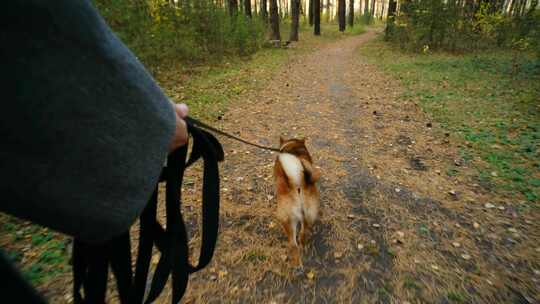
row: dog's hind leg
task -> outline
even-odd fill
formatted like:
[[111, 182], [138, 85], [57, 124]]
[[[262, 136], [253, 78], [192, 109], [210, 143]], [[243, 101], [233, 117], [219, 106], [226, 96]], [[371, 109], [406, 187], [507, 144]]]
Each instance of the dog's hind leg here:
[[297, 226], [298, 222], [291, 218], [281, 222], [285, 232], [288, 238], [289, 251], [289, 255], [293, 266], [301, 266], [301, 262], [300, 251], [299, 247], [297, 243]]
[[309, 222], [304, 218], [301, 225], [300, 230], [300, 243], [302, 247], [305, 247], [307, 243], [311, 229], [311, 226]]

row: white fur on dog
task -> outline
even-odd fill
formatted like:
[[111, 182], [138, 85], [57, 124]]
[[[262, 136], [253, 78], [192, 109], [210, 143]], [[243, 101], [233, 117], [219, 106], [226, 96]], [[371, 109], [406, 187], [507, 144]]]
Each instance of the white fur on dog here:
[[281, 153], [279, 156], [279, 160], [288, 178], [293, 182], [295, 186], [300, 187], [302, 186], [303, 174], [304, 169], [300, 160], [295, 156], [291, 154], [287, 153]]

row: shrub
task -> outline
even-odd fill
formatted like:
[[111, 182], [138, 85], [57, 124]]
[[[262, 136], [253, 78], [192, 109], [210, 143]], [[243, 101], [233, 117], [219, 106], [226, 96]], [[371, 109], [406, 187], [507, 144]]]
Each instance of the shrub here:
[[254, 53], [262, 46], [265, 34], [265, 27], [262, 21], [258, 18], [251, 19], [244, 15], [230, 16], [224, 7], [219, 6], [208, 0], [202, 0], [194, 1], [189, 4], [173, 4], [169, 1], [163, 0], [130, 1], [126, 0], [95, 0], [95, 4], [115, 32], [137, 55], [141, 61], [150, 66], [156, 65], [172, 59], [178, 60], [197, 61], [219, 59], [224, 56], [239, 55], [248, 55]]
[[401, 5], [400, 10], [394, 19], [388, 19], [385, 39], [405, 49], [420, 52], [426, 49], [459, 52], [483, 49], [495, 47], [519, 48], [528, 50], [533, 49], [538, 51], [538, 33], [540, 26], [540, 13], [534, 9], [535, 2], [528, 11], [521, 14], [509, 14], [504, 12], [502, 8], [495, 7], [486, 2], [481, 2], [477, 5], [473, 2], [458, 2], [454, 0], [447, 1], [439, 0], [406, 0]]

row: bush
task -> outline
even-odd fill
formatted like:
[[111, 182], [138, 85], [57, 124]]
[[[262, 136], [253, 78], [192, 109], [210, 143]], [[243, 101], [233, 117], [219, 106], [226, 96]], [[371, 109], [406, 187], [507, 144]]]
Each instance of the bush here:
[[360, 24], [369, 25], [373, 24], [375, 20], [374, 21], [374, 16], [368, 13], [364, 14], [361, 14], [357, 16], [355, 16], [355, 22]]
[[231, 17], [223, 7], [215, 5], [211, 0], [199, 0], [188, 5], [184, 4], [173, 4], [165, 0], [127, 1], [129, 0], [95, 0], [96, 6], [115, 32], [137, 55], [141, 61], [150, 66], [157, 65], [171, 59], [191, 61], [199, 61], [213, 59], [219, 59], [225, 56], [238, 55], [249, 55], [260, 49], [263, 43], [265, 34], [265, 26], [259, 18], [249, 18], [241, 14]]
[[386, 31], [386, 39], [404, 49], [419, 52], [429, 50], [441, 50], [455, 52], [459, 52], [483, 49], [495, 47], [522, 48], [538, 50], [538, 33], [540, 26], [540, 13], [531, 7], [527, 13], [511, 15], [503, 12], [502, 8], [495, 8], [488, 3], [482, 2], [478, 6], [474, 2], [464, 5], [459, 5], [462, 2], [437, 0], [407, 0], [401, 4], [401, 9], [393, 20], [389, 19]]

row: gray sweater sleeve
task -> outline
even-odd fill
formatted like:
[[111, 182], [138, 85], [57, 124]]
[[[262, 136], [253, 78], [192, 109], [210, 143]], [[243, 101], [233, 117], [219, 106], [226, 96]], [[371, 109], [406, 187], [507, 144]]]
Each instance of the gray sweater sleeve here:
[[0, 14], [0, 76], [2, 103], [0, 130], [2, 145], [0, 151], [0, 210], [35, 222], [88, 241], [106, 240], [127, 230], [144, 208], [157, 182], [175, 126], [175, 117], [171, 104], [155, 82], [137, 59], [116, 37], [88, 1], [58, 0], [23, 0], [6, 2]]

